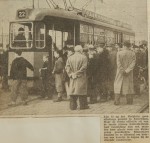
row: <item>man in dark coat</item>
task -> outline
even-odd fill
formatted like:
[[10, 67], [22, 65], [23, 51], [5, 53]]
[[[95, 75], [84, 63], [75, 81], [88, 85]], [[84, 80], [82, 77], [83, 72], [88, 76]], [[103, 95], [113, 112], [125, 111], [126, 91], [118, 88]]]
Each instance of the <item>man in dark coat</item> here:
[[10, 78], [14, 80], [13, 81], [11, 93], [11, 103], [7, 105], [12, 106], [14, 106], [16, 103], [17, 97], [19, 93], [20, 93], [20, 94], [22, 101], [23, 105], [27, 105], [27, 99], [28, 95], [27, 88], [27, 68], [28, 68], [33, 71], [34, 69], [33, 67], [25, 58], [21, 57], [22, 52], [20, 51], [16, 51], [16, 57], [13, 61], [11, 67], [10, 74]]
[[96, 54], [96, 50], [94, 46], [93, 45], [89, 45], [88, 56], [88, 65], [87, 69], [88, 85], [88, 96], [90, 96], [90, 103], [93, 104], [97, 102], [96, 87], [96, 73], [97, 69], [96, 62], [97, 64]]
[[62, 97], [64, 92], [65, 87], [64, 83], [65, 85], [64, 80], [64, 62], [62, 58], [62, 52], [60, 51], [54, 51], [55, 63], [54, 68], [52, 73], [54, 74], [55, 80], [55, 86], [57, 93], [57, 99], [53, 101], [55, 102], [59, 102], [62, 101]]
[[135, 52], [136, 60], [135, 69], [134, 67], [133, 73], [133, 77], [134, 85], [135, 95], [140, 95], [140, 79], [139, 75], [141, 67], [143, 66], [143, 61], [142, 63], [143, 57], [143, 55], [139, 47], [135, 45], [133, 47]]
[[15, 47], [19, 47], [17, 48], [22, 47], [26, 47], [26, 39], [24, 35], [24, 28], [20, 27], [18, 30], [18, 35], [15, 37], [13, 45]]
[[100, 101], [103, 102], [107, 101], [108, 91], [108, 81], [110, 77], [110, 68], [109, 70], [110, 66], [109, 68], [110, 64], [109, 59], [109, 54], [107, 49], [100, 47], [98, 48], [97, 61], [97, 79], [96, 77], [97, 83], [97, 87], [100, 97]]
[[144, 43], [141, 45], [143, 50], [142, 49], [143, 57], [143, 75], [148, 85], [148, 50], [147, 45], [148, 44]]
[[3, 77], [2, 82], [2, 89], [6, 91], [9, 89], [8, 80], [8, 49], [6, 48], [5, 47], [2, 55], [2, 73]]
[[70, 101], [70, 109], [72, 110], [76, 110], [77, 108], [77, 100], [79, 97], [80, 109], [86, 109], [90, 107], [87, 104], [87, 78], [86, 73], [88, 61], [86, 56], [82, 53], [83, 51], [82, 47], [79, 45], [78, 45], [74, 48], [75, 52], [72, 56], [71, 55], [68, 59], [66, 65], [66, 70], [68, 75], [70, 79], [69, 89]]
[[43, 64], [42, 68], [39, 69], [40, 75], [42, 79], [42, 95], [41, 93], [42, 98], [49, 99], [51, 99], [51, 97], [48, 91], [50, 90], [48, 90], [49, 88], [49, 74], [50, 72], [48, 64], [49, 66], [49, 59], [48, 55], [44, 55], [43, 58]]

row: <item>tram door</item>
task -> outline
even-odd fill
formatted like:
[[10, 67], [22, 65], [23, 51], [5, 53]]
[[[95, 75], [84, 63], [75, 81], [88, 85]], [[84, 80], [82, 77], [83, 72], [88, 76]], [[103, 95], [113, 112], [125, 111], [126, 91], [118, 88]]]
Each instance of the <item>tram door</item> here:
[[52, 48], [50, 60], [51, 60], [52, 68], [54, 65], [54, 58], [53, 54], [54, 50], [62, 50], [62, 52], [65, 52], [65, 47], [67, 47], [67, 45], [75, 45], [75, 38], [74, 34], [75, 30], [74, 31], [74, 26], [73, 22], [69, 21], [62, 20], [56, 21], [53, 20], [50, 24], [50, 21], [47, 25], [47, 29], [46, 27], [47, 32], [46, 32], [52, 39]]

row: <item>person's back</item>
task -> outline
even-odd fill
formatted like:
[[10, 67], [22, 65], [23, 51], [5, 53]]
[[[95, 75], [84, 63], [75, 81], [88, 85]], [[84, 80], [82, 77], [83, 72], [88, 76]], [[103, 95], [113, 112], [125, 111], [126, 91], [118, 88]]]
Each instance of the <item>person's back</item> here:
[[20, 95], [22, 100], [23, 105], [27, 105], [28, 92], [27, 89], [27, 68], [28, 68], [33, 71], [34, 69], [33, 67], [25, 58], [21, 57], [22, 52], [20, 51], [16, 51], [16, 57], [13, 61], [11, 67], [10, 74], [10, 78], [13, 79], [11, 90], [11, 103], [7, 105], [12, 106], [16, 105], [17, 96]]
[[10, 77], [13, 79], [17, 79], [15, 80], [19, 79], [23, 79], [21, 80], [26, 79], [27, 75], [27, 68], [31, 69], [33, 71], [34, 70], [32, 65], [25, 59], [22, 57], [17, 57], [12, 63], [11, 71], [10, 72]]
[[[74, 73], [78, 71], [82, 68], [83, 68], [84, 65], [83, 64], [84, 62], [82, 61], [87, 61], [87, 57], [84, 55], [80, 53], [77, 53], [77, 52], [68, 58], [68, 63], [69, 61], [72, 72], [74, 72]], [[87, 66], [86, 64], [85, 66]]]
[[123, 44], [123, 50], [118, 52], [117, 55], [117, 72], [114, 83], [115, 100], [114, 104], [117, 105], [121, 104], [120, 103], [120, 95], [126, 95], [127, 104], [133, 104], [134, 85], [133, 80], [133, 70], [135, 66], [136, 61], [136, 57], [134, 52], [130, 50], [131, 45], [129, 41], [125, 41]]
[[75, 54], [74, 54], [68, 58], [65, 69], [70, 79], [69, 90], [68, 95], [70, 95], [70, 109], [72, 110], [76, 110], [77, 108], [77, 99], [79, 98], [80, 109], [88, 109], [89, 107], [87, 105], [87, 80], [86, 73], [88, 61], [86, 56], [82, 54], [83, 52], [82, 46], [78, 45], [73, 49], [75, 50]]
[[125, 71], [131, 63], [133, 59], [131, 58], [135, 56], [135, 53], [133, 51], [129, 50], [123, 50], [118, 52], [118, 57], [119, 59], [117, 60], [120, 60], [121, 65], [124, 69]]

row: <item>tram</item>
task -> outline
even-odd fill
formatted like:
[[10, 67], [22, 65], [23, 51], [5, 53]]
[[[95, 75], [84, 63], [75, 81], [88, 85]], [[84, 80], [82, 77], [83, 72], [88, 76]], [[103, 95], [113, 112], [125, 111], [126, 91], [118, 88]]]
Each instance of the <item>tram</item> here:
[[[27, 71], [28, 78], [35, 79], [35, 80], [39, 78], [39, 68], [41, 68], [43, 62], [42, 58], [44, 54], [49, 54], [50, 59], [50, 65], [54, 66], [53, 65], [53, 48], [56, 47], [61, 50], [68, 45], [74, 45], [83, 44], [81, 45], [89, 44], [98, 45], [104, 43], [108, 45], [115, 43], [121, 43], [125, 40], [130, 40], [132, 43], [134, 40], [135, 34], [133, 31], [131, 26], [125, 23], [115, 20], [106, 17], [86, 10], [78, 11], [69, 11], [62, 9], [31, 9], [27, 8], [25, 9], [21, 9], [17, 10], [16, 15], [16, 19], [10, 23], [9, 34], [9, 66], [8, 64], [9, 70], [12, 62], [15, 57], [14, 54], [15, 50], [22, 50], [22, 56], [26, 58], [35, 68], [34, 72], [30, 71]], [[23, 28], [24, 32], [25, 40], [16, 40], [15, 38], [19, 32], [19, 28]], [[24, 42], [23, 46], [17, 46], [17, 44], [13, 44], [16, 42]]]

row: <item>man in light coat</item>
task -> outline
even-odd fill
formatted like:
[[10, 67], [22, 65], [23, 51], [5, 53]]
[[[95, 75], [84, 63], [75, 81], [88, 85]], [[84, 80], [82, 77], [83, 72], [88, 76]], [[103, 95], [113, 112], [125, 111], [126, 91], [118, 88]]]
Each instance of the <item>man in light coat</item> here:
[[127, 104], [133, 104], [134, 85], [133, 84], [133, 70], [135, 66], [136, 61], [136, 57], [134, 52], [130, 50], [130, 43], [127, 41], [125, 41], [123, 45], [123, 50], [118, 52], [117, 55], [117, 72], [114, 83], [115, 102], [114, 103], [115, 105], [119, 105], [120, 103], [120, 94], [126, 95]]
[[87, 78], [86, 73], [88, 60], [86, 56], [82, 53], [83, 51], [82, 47], [79, 45], [77, 45], [74, 49], [75, 53], [71, 56], [68, 59], [66, 64], [66, 68], [65, 68], [68, 75], [70, 79], [69, 89], [68, 93], [70, 96], [70, 109], [72, 110], [76, 110], [77, 108], [77, 100], [79, 97], [80, 109], [85, 109], [89, 108], [87, 104]]

